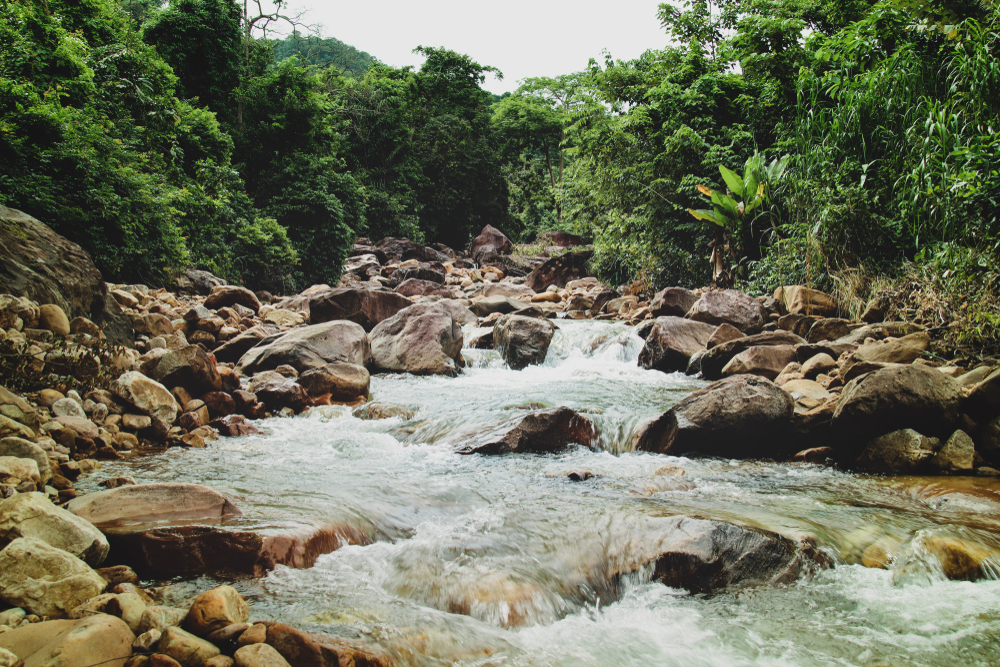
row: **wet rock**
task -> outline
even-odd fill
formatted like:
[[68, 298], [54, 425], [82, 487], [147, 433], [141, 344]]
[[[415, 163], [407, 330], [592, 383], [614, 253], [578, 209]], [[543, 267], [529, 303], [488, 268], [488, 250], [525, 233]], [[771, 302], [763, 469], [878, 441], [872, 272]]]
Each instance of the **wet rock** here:
[[975, 445], [971, 437], [960, 429], [955, 431], [945, 444], [937, 453], [931, 462], [931, 467], [942, 473], [949, 474], [971, 474], [974, 465]]
[[649, 304], [650, 312], [656, 317], [663, 317], [670, 316], [683, 318], [697, 301], [699, 297], [695, 292], [679, 287], [668, 287], [657, 293]]
[[510, 423], [506, 427], [506, 431], [502, 436], [487, 443], [479, 445], [470, 445], [458, 451], [463, 454], [501, 455], [515, 453], [554, 453], [567, 448], [573, 443], [593, 448], [596, 444], [599, 434], [596, 425], [589, 419], [566, 407], [561, 407], [531, 414]]
[[354, 664], [358, 667], [389, 667], [397, 663], [389, 657], [370, 648], [361, 649], [343, 640], [330, 637], [315, 638], [301, 631], [281, 623], [263, 622], [267, 629], [267, 644], [273, 647], [294, 667], [335, 667]]
[[549, 320], [508, 314], [500, 317], [494, 326], [493, 335], [494, 346], [512, 370], [521, 370], [530, 365], [537, 365], [544, 362], [548, 349], [555, 332], [555, 327]]
[[221, 654], [220, 650], [211, 643], [177, 627], [171, 626], [163, 629], [158, 647], [159, 652], [174, 659], [184, 667], [202, 667], [206, 661]]
[[774, 346], [753, 346], [735, 355], [722, 370], [722, 377], [746, 374], [754, 375], [773, 380], [778, 376], [787, 365], [795, 361], [796, 355], [794, 347], [787, 345], [778, 345]]
[[230, 415], [211, 421], [208, 426], [216, 430], [221, 435], [228, 437], [239, 437], [265, 433], [261, 429], [248, 422], [244, 416], [240, 415]]
[[[994, 578], [995, 564], [1000, 555], [997, 550], [965, 539], [944, 535], [930, 535], [920, 538], [918, 548], [923, 552], [928, 553], [937, 558], [946, 577], [951, 580], [975, 581]], [[900, 554], [899, 560], [905, 560], [908, 554]]]
[[233, 306], [236, 304], [249, 308], [256, 314], [260, 309], [261, 305], [255, 294], [246, 288], [228, 285], [216, 285], [212, 290], [204, 302], [204, 307], [208, 309], [215, 310], [225, 307]]
[[570, 281], [580, 279], [591, 275], [586, 266], [593, 255], [593, 251], [578, 251], [568, 253], [548, 260], [533, 270], [525, 279], [524, 284], [536, 292], [543, 292], [550, 286], [565, 287]]
[[100, 564], [108, 554], [109, 546], [106, 537], [90, 523], [60, 507], [55, 506], [43, 493], [24, 493], [0, 502], [0, 547], [18, 538], [34, 538], [67, 552], [93, 566]]
[[803, 558], [791, 541], [777, 534], [716, 521], [708, 521], [679, 516], [657, 522], [656, 531], [660, 535], [647, 547], [656, 554], [652, 579], [670, 587], [685, 589], [695, 593], [709, 593], [729, 589], [790, 582], [798, 578], [803, 568]]
[[40, 616], [58, 618], [66, 616], [71, 610], [104, 590], [106, 582], [81, 560], [69, 553], [51, 546], [40, 540], [28, 537], [15, 539], [0, 552], [0, 599], [11, 605], [20, 607]]
[[291, 667], [276, 649], [266, 644], [260, 643], [255, 644], [243, 647], [237, 650], [234, 655], [235, 662], [238, 667]]
[[714, 383], [688, 396], [668, 411], [674, 418], [662, 414], [650, 435], [640, 437], [636, 443], [639, 450], [666, 453], [694, 453], [702, 455], [743, 459], [748, 458], [774, 458], [786, 455], [787, 444], [785, 440], [793, 412], [793, 402], [791, 397], [768, 380], [753, 376], [735, 376]]
[[353, 322], [363, 327], [366, 332], [370, 332], [377, 324], [395, 315], [401, 310], [412, 305], [410, 300], [395, 292], [349, 288], [337, 288], [323, 291], [310, 297], [309, 302], [310, 320], [314, 325], [337, 320], [345, 320]]
[[773, 298], [785, 304], [789, 313], [796, 314], [817, 315], [823, 317], [835, 317], [839, 309], [836, 300], [828, 294], [801, 285], [778, 287]]
[[133, 634], [122, 620], [109, 615], [100, 614], [79, 620], [55, 620], [23, 625], [13, 630], [0, 634], [0, 648], [9, 650], [24, 660], [24, 664], [31, 667], [123, 667], [131, 652], [131, 646], [135, 638]]
[[412, 410], [403, 406], [381, 403], [368, 403], [354, 410], [353, 415], [359, 419], [374, 420], [394, 418], [398, 418], [404, 421], [411, 419], [415, 416], [415, 412]]
[[118, 397], [152, 417], [160, 420], [169, 425], [176, 421], [178, 411], [178, 407], [174, 398], [168, 389], [158, 382], [137, 371], [130, 371], [123, 374], [112, 383], [111, 390]]
[[189, 611], [183, 626], [187, 631], [199, 636], [203, 637], [215, 631], [236, 623], [245, 623], [249, 618], [249, 609], [246, 603], [237, 591], [230, 586], [223, 585], [203, 593], [196, 598]]
[[852, 380], [842, 391], [831, 426], [835, 435], [846, 439], [845, 443], [862, 442], [886, 433], [908, 428], [935, 436], [946, 436], [952, 433], [958, 414], [960, 391], [955, 380], [931, 368], [910, 365], [882, 369]]
[[368, 337], [361, 325], [347, 321], [332, 321], [292, 330], [269, 343], [260, 345], [252, 349], [240, 359], [239, 368], [246, 376], [286, 364], [291, 365], [300, 373], [334, 362], [345, 362], [367, 367], [371, 363], [372, 355]]
[[796, 462], [823, 464], [835, 458], [835, 452], [833, 448], [829, 447], [817, 447], [800, 451], [793, 456], [792, 460]]
[[65, 506], [68, 510], [101, 528], [153, 522], [200, 521], [218, 520], [241, 515], [240, 510], [221, 494], [205, 486], [183, 483], [155, 483], [153, 484], [129, 485], [76, 497]]
[[858, 469], [869, 472], [907, 474], [914, 474], [929, 467], [931, 461], [941, 444], [937, 438], [929, 438], [911, 429], [901, 429], [876, 438], [870, 441], [854, 464]]
[[695, 303], [688, 312], [687, 317], [692, 320], [717, 326], [725, 323], [733, 326], [748, 335], [759, 333], [767, 319], [767, 315], [761, 304], [747, 294], [734, 290], [712, 290], [704, 293]]
[[367, 398], [370, 390], [370, 374], [364, 367], [352, 364], [337, 362], [320, 368], [312, 369], [302, 374], [298, 381], [305, 391], [314, 399], [324, 398], [328, 401], [353, 401], [361, 397]]
[[268, 410], [275, 412], [283, 408], [288, 408], [297, 414], [312, 405], [312, 401], [300, 384], [290, 378], [280, 381], [265, 382], [255, 386], [254, 393], [258, 400], [265, 405]]
[[701, 360], [701, 370], [705, 378], [712, 380], [720, 379], [724, 368], [738, 354], [753, 347], [772, 346], [792, 346], [799, 345], [805, 342], [801, 337], [786, 331], [775, 331], [752, 335], [722, 343], [708, 350]]
[[475, 329], [468, 334], [468, 340], [467, 347], [474, 349], [495, 349], [494, 327], [480, 327]]
[[33, 441], [17, 437], [5, 437], [0, 439], [0, 457], [14, 457], [34, 460], [37, 465], [41, 483], [46, 484], [52, 479], [53, 475], [47, 452]]
[[171, 387], [179, 385], [198, 393], [221, 390], [222, 380], [216, 368], [216, 363], [198, 345], [191, 345], [178, 349], [169, 351], [142, 364], [141, 369], [142, 373], [163, 385]]
[[412, 305], [374, 327], [370, 335], [373, 364], [384, 371], [411, 373], [421, 375], [456, 375], [459, 367], [458, 361], [463, 343], [461, 327], [455, 322], [449, 311], [435, 304], [424, 304]]
[[692, 355], [705, 348], [709, 340], [716, 330], [716, 326], [672, 316], [657, 318], [645, 340], [645, 345], [640, 353], [638, 363], [643, 368], [659, 370], [665, 372], [685, 371]]

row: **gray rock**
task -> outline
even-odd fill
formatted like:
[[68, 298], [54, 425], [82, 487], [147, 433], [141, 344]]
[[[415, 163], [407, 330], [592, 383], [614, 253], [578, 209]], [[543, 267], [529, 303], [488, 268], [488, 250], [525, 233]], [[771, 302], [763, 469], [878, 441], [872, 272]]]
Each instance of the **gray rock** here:
[[759, 332], [767, 320], [767, 315], [762, 305], [747, 294], [734, 290], [713, 290], [705, 292], [691, 308], [687, 315], [689, 319], [717, 326], [726, 323], [734, 326], [748, 336]]
[[914, 474], [929, 468], [930, 464], [941, 444], [937, 438], [929, 438], [912, 429], [902, 429], [877, 437], [870, 441], [855, 462], [856, 468], [868, 472], [906, 474]]
[[64, 617], [73, 609], [104, 590], [107, 583], [81, 560], [71, 554], [34, 538], [17, 538], [0, 551], [0, 598], [9, 604], [23, 608], [31, 613], [52, 618]]
[[272, 370], [287, 363], [301, 373], [335, 362], [344, 362], [368, 367], [372, 360], [371, 345], [363, 327], [356, 323], [342, 320], [315, 324], [290, 331], [269, 342], [264, 342], [248, 351], [240, 360], [239, 369], [247, 376], [266, 370]]
[[461, 328], [448, 310], [436, 304], [423, 303], [411, 306], [377, 325], [371, 332], [370, 337], [373, 363], [377, 368], [392, 372], [404, 372], [422, 375], [457, 375], [463, 340]]
[[688, 320], [674, 316], [657, 317], [646, 339], [645, 345], [640, 353], [638, 363], [643, 368], [659, 370], [665, 372], [685, 371], [688, 367], [690, 359], [696, 353], [705, 349], [709, 340], [715, 332], [717, 327], [709, 324]]
[[937, 453], [931, 462], [933, 468], [945, 474], [971, 474], [974, 465], [975, 445], [971, 437], [960, 429], [955, 431], [945, 444]]
[[24, 493], [0, 502], [0, 545], [4, 545], [18, 538], [34, 538], [67, 552], [95, 567], [101, 563], [108, 554], [109, 546], [107, 539], [93, 524], [54, 504], [42, 493]]
[[521, 370], [530, 365], [543, 364], [556, 327], [548, 320], [511, 314], [500, 316], [495, 325], [493, 332], [494, 347], [513, 370]]

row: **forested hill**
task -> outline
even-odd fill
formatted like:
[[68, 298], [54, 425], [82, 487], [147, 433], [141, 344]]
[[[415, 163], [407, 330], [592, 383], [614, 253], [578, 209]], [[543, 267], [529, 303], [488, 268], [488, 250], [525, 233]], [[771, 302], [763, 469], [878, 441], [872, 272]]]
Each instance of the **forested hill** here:
[[579, 72], [520, 81], [512, 94], [499, 98], [482, 89], [487, 77], [503, 76], [495, 68], [443, 47], [417, 47], [425, 61], [419, 69], [389, 67], [330, 38], [274, 42], [259, 31], [279, 18], [251, 14], [231, 0], [51, 0], [0, 5], [0, 203], [25, 210], [89, 249], [108, 279], [162, 283], [179, 267], [195, 265], [246, 285], [284, 291], [335, 280], [355, 237], [397, 236], [460, 247], [488, 223], [523, 243], [548, 230], [568, 230], [594, 243], [596, 272], [611, 284], [737, 286], [759, 294], [782, 284], [804, 283], [836, 292], [857, 310], [875, 293], [891, 295], [899, 309], [932, 312], [942, 327], [959, 318], [965, 345], [995, 345], [1000, 324], [1000, 140], [999, 14], [990, 4], [949, 0], [728, 0], [659, 6], [665, 45], [631, 61], [593, 60]]
[[363, 76], [377, 60], [367, 52], [361, 51], [332, 37], [323, 38], [315, 35], [305, 35], [295, 32], [281, 40], [275, 40], [273, 45], [275, 61], [279, 63], [293, 56], [299, 56], [304, 63], [337, 70], [355, 77]]

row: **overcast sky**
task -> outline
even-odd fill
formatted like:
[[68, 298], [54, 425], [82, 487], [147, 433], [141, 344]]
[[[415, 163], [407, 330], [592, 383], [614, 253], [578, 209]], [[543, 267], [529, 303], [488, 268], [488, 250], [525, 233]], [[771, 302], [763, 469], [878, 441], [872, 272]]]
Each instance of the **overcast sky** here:
[[332, 2], [328, 0], [291, 0], [291, 7], [308, 10], [308, 21], [322, 25], [322, 35], [335, 37], [393, 66], [419, 65], [423, 59], [410, 51], [418, 45], [447, 48], [467, 54], [482, 65], [491, 65], [503, 71], [504, 81], [488, 78], [484, 87], [495, 93], [516, 89], [518, 80], [532, 76], [551, 76], [583, 70], [592, 56], [601, 61], [601, 52], [606, 49], [617, 59], [633, 59], [648, 49], [665, 47], [667, 39], [655, 16], [660, 0], [621, 0], [599, 3], [592, 0], [510, 0], [489, 3], [464, 0], [381, 0], [374, 2]]

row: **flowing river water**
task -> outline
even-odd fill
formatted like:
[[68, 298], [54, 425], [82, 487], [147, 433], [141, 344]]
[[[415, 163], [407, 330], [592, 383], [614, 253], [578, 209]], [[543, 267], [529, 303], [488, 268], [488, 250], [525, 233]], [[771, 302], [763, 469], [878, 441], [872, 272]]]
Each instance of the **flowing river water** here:
[[[203, 483], [229, 495], [246, 513], [237, 525], [267, 531], [331, 524], [350, 526], [370, 543], [344, 546], [305, 570], [279, 567], [262, 578], [230, 581], [250, 600], [253, 618], [279, 620], [307, 630], [377, 643], [406, 665], [526, 666], [918, 666], [1000, 665], [1000, 578], [989, 576], [976, 582], [947, 580], [927, 540], [958, 539], [990, 549], [1000, 549], [1000, 481], [976, 478], [892, 478], [857, 475], [815, 465], [675, 457], [627, 451], [631, 435], [639, 420], [660, 413], [704, 383], [684, 376], [640, 369], [636, 361], [643, 342], [624, 324], [561, 320], [544, 365], [511, 372], [493, 351], [465, 349], [469, 367], [457, 378], [381, 375], [371, 378], [374, 400], [412, 409], [413, 417], [362, 421], [344, 407], [313, 408], [307, 415], [263, 422], [267, 435], [219, 440], [205, 449], [175, 449], [129, 462], [105, 465], [105, 475], [127, 474], [142, 482], [179, 481]], [[818, 544], [836, 562], [793, 583], [711, 595], [694, 595], [650, 581], [650, 569], [634, 562], [653, 519], [679, 514], [761, 527]], [[557, 455], [464, 456], [454, 451], [468, 442], [482, 442], [512, 419], [536, 409], [563, 405], [589, 415], [604, 433], [599, 451], [578, 447]], [[157, 581], [167, 602], [184, 600], [219, 579]], [[567, 472], [587, 470], [592, 478], [571, 482]]]

